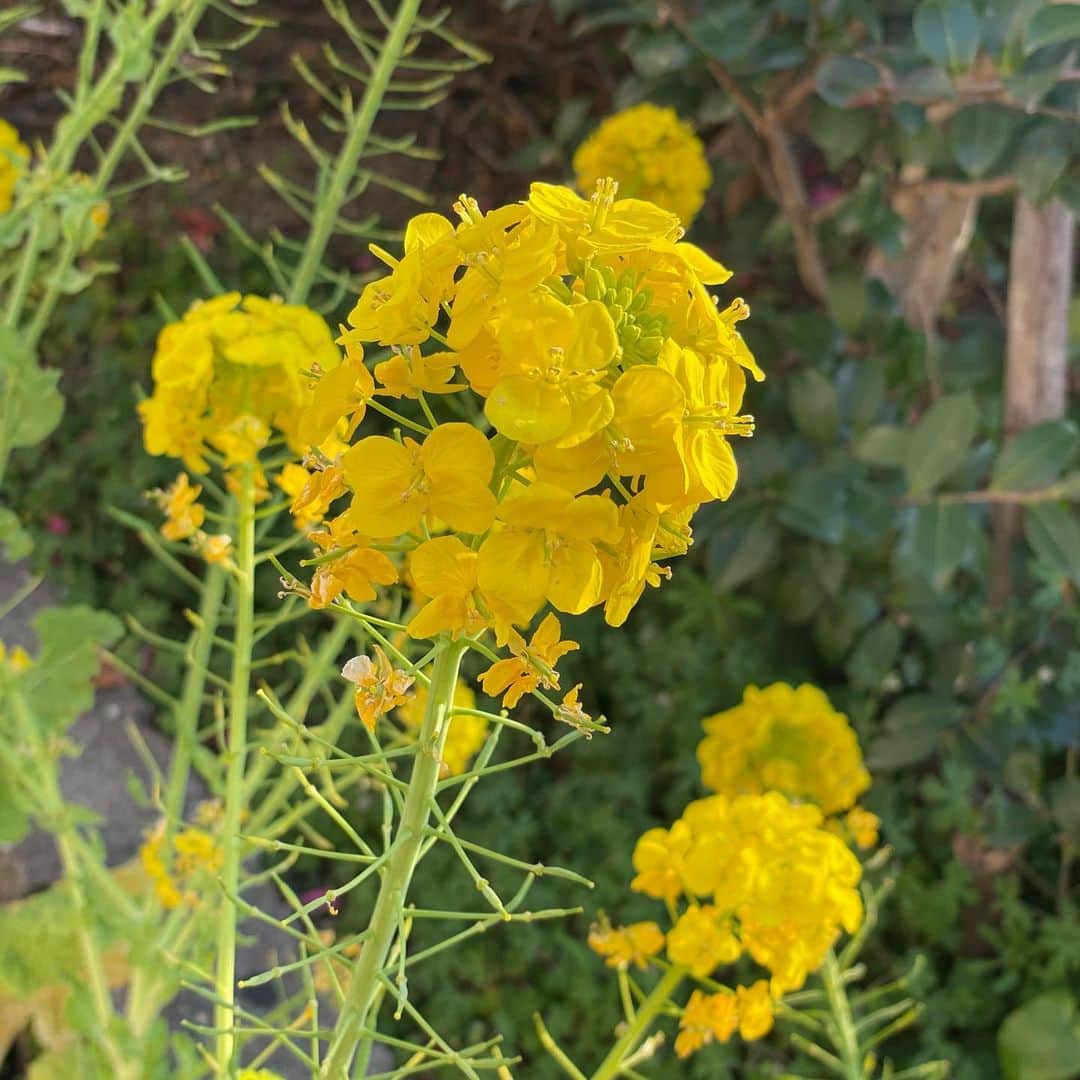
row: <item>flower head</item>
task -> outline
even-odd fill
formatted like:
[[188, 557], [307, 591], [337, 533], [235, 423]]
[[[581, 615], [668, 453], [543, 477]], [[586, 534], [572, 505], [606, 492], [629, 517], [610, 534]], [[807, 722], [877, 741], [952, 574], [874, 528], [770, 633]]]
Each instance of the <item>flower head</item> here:
[[370, 732], [374, 731], [377, 719], [407, 701], [407, 694], [415, 678], [394, 667], [382, 649], [377, 645], [372, 648], [376, 659], [363, 655], [355, 657], [346, 662], [341, 673], [343, 678], [355, 685], [354, 699], [359, 717]]
[[589, 948], [604, 958], [607, 965], [625, 971], [632, 965], [642, 969], [647, 966], [649, 959], [657, 955], [663, 950], [665, 939], [663, 932], [655, 922], [641, 922], [622, 927], [612, 927], [605, 922], [592, 925], [588, 938]]
[[736, 994], [727, 989], [711, 994], [695, 989], [683, 1011], [679, 1025], [680, 1030], [675, 1042], [677, 1057], [686, 1058], [712, 1041], [727, 1042], [738, 1026], [739, 1020]]
[[24, 171], [30, 156], [29, 148], [20, 140], [18, 132], [10, 123], [0, 118], [0, 214], [8, 212], [12, 204], [14, 187], [19, 177]]
[[603, 177], [615, 177], [626, 196], [648, 200], [673, 213], [688, 227], [701, 207], [712, 178], [702, 142], [688, 125], [671, 109], [644, 102], [608, 117], [578, 149], [573, 160], [579, 188], [587, 192]]

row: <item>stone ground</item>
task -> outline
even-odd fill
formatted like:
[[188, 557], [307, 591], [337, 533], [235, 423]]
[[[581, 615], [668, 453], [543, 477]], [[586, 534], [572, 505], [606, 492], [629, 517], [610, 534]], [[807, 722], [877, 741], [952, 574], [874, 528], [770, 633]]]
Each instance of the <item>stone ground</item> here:
[[[110, 866], [124, 862], [136, 855], [146, 829], [155, 822], [154, 810], [137, 805], [127, 788], [129, 776], [148, 784], [147, 768], [129, 733], [135, 729], [163, 771], [167, 770], [171, 743], [153, 725], [153, 707], [130, 684], [99, 690], [93, 708], [78, 719], [68, 735], [81, 752], [63, 762], [60, 784], [67, 800], [93, 810], [103, 818], [102, 834]], [[37, 829], [18, 845], [0, 845], [0, 902], [25, 896], [53, 884], [59, 874], [59, 862], [51, 836]], [[250, 921], [240, 926], [246, 940], [238, 955], [238, 977], [263, 971], [292, 956], [291, 939], [261, 921]], [[9, 647], [21, 645], [33, 651], [35, 645], [31, 619], [40, 609], [63, 601], [46, 581], [14, 611], [0, 621], [0, 639]], [[174, 1002], [167, 1013], [176, 1024], [182, 1015], [197, 1023], [211, 1023], [208, 1008], [204, 1000], [185, 994]], [[30, 579], [27, 568], [0, 563], [0, 604]], [[267, 1064], [289, 1080], [309, 1080], [307, 1067], [288, 1054], [280, 1054]], [[240, 992], [246, 1008], [261, 1012], [274, 1004], [274, 989], [271, 985]], [[249, 898], [264, 910], [283, 915], [287, 908], [270, 888]], [[373, 1074], [391, 1069], [393, 1063], [386, 1049], [377, 1046], [370, 1069]], [[189, 806], [208, 795], [201, 782], [194, 782], [189, 793]]]

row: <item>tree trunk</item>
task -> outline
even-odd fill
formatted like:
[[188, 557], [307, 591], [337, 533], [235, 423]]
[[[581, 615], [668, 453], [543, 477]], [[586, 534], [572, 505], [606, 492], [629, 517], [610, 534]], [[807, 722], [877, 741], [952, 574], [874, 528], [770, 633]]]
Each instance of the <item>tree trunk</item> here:
[[[1009, 437], [1041, 422], [1065, 417], [1067, 392], [1067, 339], [1068, 313], [1073, 274], [1074, 214], [1058, 199], [1039, 209], [1018, 195], [1014, 211], [1007, 311], [1008, 327], [1004, 398], [1004, 428]], [[1010, 554], [1021, 519], [1020, 507], [1003, 505], [995, 511], [991, 575], [991, 602], [1000, 605], [1008, 599], [1011, 591]]]

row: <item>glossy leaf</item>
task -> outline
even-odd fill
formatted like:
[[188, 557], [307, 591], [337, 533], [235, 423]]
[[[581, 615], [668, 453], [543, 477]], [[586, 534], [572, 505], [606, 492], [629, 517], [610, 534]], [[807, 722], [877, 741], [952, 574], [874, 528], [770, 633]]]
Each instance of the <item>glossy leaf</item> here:
[[831, 105], [841, 107], [846, 106], [875, 89], [881, 83], [881, 76], [877, 67], [868, 61], [856, 57], [844, 55], [834, 55], [825, 60], [818, 68], [815, 77], [815, 85], [822, 98]]
[[1042, 47], [1055, 44], [1080, 41], [1080, 4], [1070, 2], [1048, 4], [1037, 11], [1027, 24], [1024, 39], [1024, 52], [1029, 54]]
[[968, 175], [976, 178], [985, 176], [999, 160], [1011, 140], [1016, 129], [1016, 114], [1013, 110], [987, 105], [977, 105], [962, 109], [951, 119], [949, 127], [950, 143], [954, 159]]
[[910, 433], [905, 452], [904, 467], [910, 493], [917, 494], [932, 492], [964, 464], [975, 433], [978, 416], [975, 403], [970, 394], [955, 394], [940, 399], [923, 415]]
[[972, 65], [977, 54], [980, 38], [980, 25], [979, 14], [971, 0], [922, 0], [915, 11], [914, 28], [916, 42], [921, 51], [941, 67], [953, 72], [964, 71]]
[[989, 486], [993, 491], [1022, 491], [1035, 490], [1049, 486], [1070, 463], [1080, 442], [1080, 432], [1074, 422], [1062, 420], [1046, 422], [1026, 430], [1012, 438], [1001, 452], [994, 466]]

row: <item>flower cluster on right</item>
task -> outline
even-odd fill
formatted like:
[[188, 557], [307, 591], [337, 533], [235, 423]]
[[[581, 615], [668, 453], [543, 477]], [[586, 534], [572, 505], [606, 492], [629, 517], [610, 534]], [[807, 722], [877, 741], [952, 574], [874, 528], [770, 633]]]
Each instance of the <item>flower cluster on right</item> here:
[[[685, 1058], [713, 1040], [726, 1041], [737, 1031], [746, 1040], [761, 1038], [772, 1028], [775, 1003], [786, 993], [800, 989], [842, 932], [854, 933], [862, 923], [861, 864], [845, 840], [867, 847], [876, 842], [877, 818], [853, 804], [870, 783], [854, 730], [818, 688], [805, 685], [796, 689], [781, 683], [762, 689], [748, 687], [741, 705], [703, 721], [707, 733], [697, 752], [706, 784], [718, 793], [690, 803], [670, 828], [651, 829], [640, 838], [634, 850], [631, 889], [664, 902], [670, 925], [666, 932], [652, 920], [615, 928], [605, 922], [592, 927], [589, 945], [614, 968], [657, 966], [680, 969], [697, 984], [681, 1013], [675, 1052]], [[745, 957], [768, 973], [748, 986], [724, 984], [716, 972]], [[845, 811], [847, 818], [827, 818]]]

